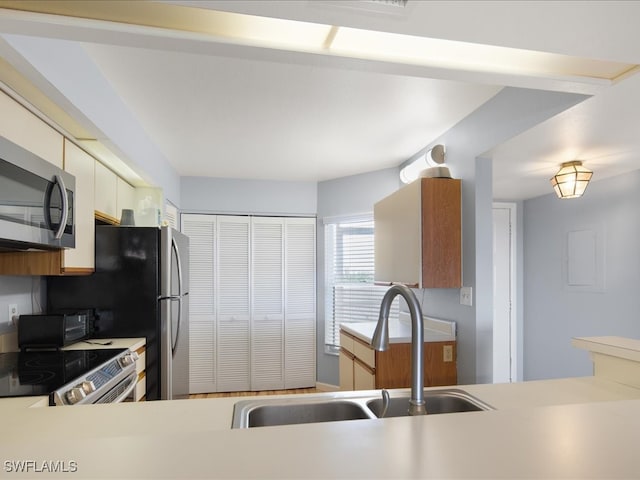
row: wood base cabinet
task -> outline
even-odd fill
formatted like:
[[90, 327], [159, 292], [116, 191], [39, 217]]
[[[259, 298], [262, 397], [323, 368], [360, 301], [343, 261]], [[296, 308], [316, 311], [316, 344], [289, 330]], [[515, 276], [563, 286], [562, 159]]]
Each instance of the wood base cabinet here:
[[[388, 351], [382, 352], [376, 351], [368, 344], [341, 329], [340, 337], [341, 348], [339, 360], [340, 390], [366, 390], [388, 388], [407, 388], [411, 386], [411, 343], [391, 343]], [[447, 342], [425, 342], [424, 349], [424, 387], [453, 385], [457, 384], [456, 341]]]

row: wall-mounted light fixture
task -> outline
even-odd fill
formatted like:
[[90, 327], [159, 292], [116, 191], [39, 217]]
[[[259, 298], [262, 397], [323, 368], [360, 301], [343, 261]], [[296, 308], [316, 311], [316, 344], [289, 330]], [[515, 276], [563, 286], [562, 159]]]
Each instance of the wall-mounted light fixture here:
[[563, 162], [560, 169], [550, 180], [550, 181], [556, 193], [559, 198], [576, 198], [582, 196], [593, 174], [592, 171], [582, 166], [582, 161]]
[[421, 176], [442, 177], [450, 178], [449, 168], [444, 165], [445, 161], [445, 145], [437, 144], [431, 149], [401, 169], [400, 174], [401, 181], [406, 184], [410, 183]]

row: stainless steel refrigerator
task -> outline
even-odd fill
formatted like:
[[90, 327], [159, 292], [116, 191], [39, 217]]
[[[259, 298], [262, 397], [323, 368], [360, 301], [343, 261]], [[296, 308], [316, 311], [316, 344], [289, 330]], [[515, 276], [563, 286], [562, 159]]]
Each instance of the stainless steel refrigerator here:
[[96, 258], [95, 273], [89, 276], [71, 277], [48, 277], [47, 282], [47, 310], [52, 313], [77, 309], [94, 308], [97, 315], [95, 338], [126, 337], [146, 337], [146, 400], [187, 398], [189, 388], [189, 343], [188, 320], [189, 238], [170, 227], [136, 227], [96, 226]]

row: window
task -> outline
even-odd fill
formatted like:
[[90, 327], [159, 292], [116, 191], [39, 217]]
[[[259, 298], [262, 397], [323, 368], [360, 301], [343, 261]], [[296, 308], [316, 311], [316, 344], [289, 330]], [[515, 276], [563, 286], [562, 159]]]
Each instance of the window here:
[[[377, 321], [381, 302], [388, 286], [374, 286], [374, 223], [371, 215], [366, 217], [345, 219], [344, 221], [334, 219], [325, 221], [325, 343], [327, 352], [337, 352], [339, 345], [339, 324], [345, 322]], [[394, 299], [389, 318], [398, 318], [398, 299]]]

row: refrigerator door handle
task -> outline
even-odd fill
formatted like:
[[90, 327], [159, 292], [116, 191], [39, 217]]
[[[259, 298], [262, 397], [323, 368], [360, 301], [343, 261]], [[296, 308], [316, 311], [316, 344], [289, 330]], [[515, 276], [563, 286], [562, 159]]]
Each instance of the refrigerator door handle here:
[[168, 296], [159, 296], [157, 299], [160, 301], [167, 300], [176, 301], [181, 299], [183, 297], [180, 295], [170, 295]]
[[174, 299], [179, 302], [178, 307], [178, 323], [177, 325], [175, 341], [173, 341], [171, 346], [172, 350], [172, 356], [175, 356], [175, 352], [179, 337], [182, 318], [182, 313], [183, 309], [182, 306], [183, 288], [182, 267], [180, 255], [177, 246], [175, 239], [172, 237], [171, 241], [172, 243], [172, 249], [175, 254], [176, 258], [176, 262], [178, 278], [178, 292], [177, 299]]

